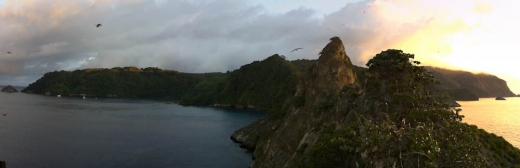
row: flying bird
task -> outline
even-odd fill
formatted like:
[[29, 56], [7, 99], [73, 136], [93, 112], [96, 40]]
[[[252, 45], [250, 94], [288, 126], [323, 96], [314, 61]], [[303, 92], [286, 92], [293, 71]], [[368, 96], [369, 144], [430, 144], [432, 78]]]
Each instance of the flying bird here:
[[299, 50], [304, 48], [297, 48], [293, 50], [292, 49], [291, 53], [298, 50]]
[[1, 115], [5, 116], [8, 115], [6, 114], [8, 113], [5, 113]]
[[96, 27], [100, 27], [103, 26], [103, 25], [99, 23], [99, 24], [96, 25]]
[[7, 52], [9, 54], [13, 54], [11, 52]]

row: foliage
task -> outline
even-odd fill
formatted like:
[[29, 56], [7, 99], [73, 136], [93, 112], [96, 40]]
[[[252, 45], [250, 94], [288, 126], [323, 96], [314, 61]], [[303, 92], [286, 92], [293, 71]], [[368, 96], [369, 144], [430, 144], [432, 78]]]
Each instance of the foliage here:
[[[453, 90], [457, 90], [464, 89], [465, 92], [469, 91], [469, 94], [473, 94], [477, 97], [506, 97], [515, 96], [507, 86], [507, 82], [493, 75], [480, 73], [481, 74], [476, 74], [464, 71], [451, 70], [426, 66], [428, 67], [424, 67], [429, 70], [436, 78], [443, 81], [440, 87], [444, 89]], [[459, 96], [460, 92], [455, 94], [450, 94], [455, 100], [459, 100], [467, 99], [467, 93], [464, 93]]]
[[[201, 81], [201, 75], [181, 73], [174, 71], [163, 70], [158, 68], [147, 68], [141, 69], [134, 67], [117, 67], [110, 69], [90, 69], [70, 71], [56, 71], [47, 73], [41, 78], [36, 81], [23, 90], [25, 92], [30, 92], [42, 94], [48, 92], [53, 95], [62, 94], [60, 95], [74, 96], [87, 95], [85, 96], [108, 97], [151, 97], [149, 98], [161, 97], [179, 99], [193, 86], [197, 83]], [[208, 75], [221, 75], [219, 74], [205, 74]]]
[[70, 71], [56, 71], [47, 73], [22, 91], [40, 94], [50, 93], [51, 95], [78, 96], [107, 97], [129, 97], [152, 98], [164, 98], [181, 100], [181, 104], [202, 105], [208, 105], [216, 103], [248, 107], [263, 108], [267, 109], [281, 103], [295, 92], [296, 85], [299, 80], [300, 72], [291, 62], [278, 55], [273, 55], [261, 61], [257, 61], [243, 66], [239, 69], [229, 73], [205, 73], [201, 74], [183, 73], [151, 67], [147, 68], [127, 67], [117, 67], [109, 69], [98, 68]]
[[[460, 109], [449, 108], [447, 96], [431, 85], [439, 83], [427, 70], [419, 66], [420, 62], [412, 60], [415, 55], [404, 53], [400, 50], [387, 50], [378, 54], [367, 63], [368, 68], [366, 76], [366, 82], [364, 88], [364, 94], [354, 101], [350, 110], [355, 119], [347, 123], [341, 128], [325, 128], [317, 143], [304, 156], [300, 157], [300, 165], [308, 165], [308, 167], [442, 167], [482, 167], [487, 165], [484, 161], [485, 155], [482, 155], [479, 139], [475, 137], [475, 131], [471, 126], [461, 123], [463, 117], [456, 114]], [[511, 149], [510, 157], [514, 159], [519, 149]], [[366, 104], [362, 106], [355, 106], [355, 104]]]
[[295, 60], [291, 61], [292, 64], [297, 67], [300, 72], [304, 73], [304, 74], [309, 72], [311, 67], [316, 63], [316, 60], [300, 59]]
[[502, 137], [498, 136], [493, 133], [489, 133], [482, 129], [480, 129], [474, 125], [469, 125], [473, 134], [473, 138], [477, 139], [482, 145], [484, 149], [484, 153], [487, 157], [497, 161], [497, 166], [503, 167], [520, 167], [520, 150], [508, 142]]
[[289, 96], [293, 95], [300, 77], [300, 72], [291, 62], [286, 60], [280, 56], [275, 54], [261, 61], [256, 61], [252, 63], [244, 65], [239, 69], [231, 72], [223, 90], [217, 97], [216, 101], [225, 104], [235, 104], [244, 106], [251, 105], [255, 105], [263, 107], [272, 107], [275, 105], [282, 105]]
[[204, 105], [215, 103], [217, 95], [219, 95], [225, 86], [226, 82], [227, 82], [230, 75], [226, 74], [227, 75], [219, 75], [209, 76], [204, 78], [191, 89], [188, 93], [183, 96], [182, 102], [183, 104]]

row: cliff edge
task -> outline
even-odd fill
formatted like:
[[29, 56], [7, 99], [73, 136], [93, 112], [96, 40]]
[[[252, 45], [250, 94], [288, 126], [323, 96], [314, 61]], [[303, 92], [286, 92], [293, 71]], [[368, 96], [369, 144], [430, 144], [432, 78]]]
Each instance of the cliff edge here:
[[420, 61], [413, 61], [414, 55], [391, 49], [381, 52], [367, 63], [367, 70], [363, 82], [358, 81], [354, 67], [346, 54], [341, 40], [334, 36], [320, 53], [320, 57], [298, 83], [295, 94], [284, 101], [283, 105], [269, 110], [267, 117], [258, 121], [235, 132], [231, 138], [243, 147], [254, 150], [254, 160], [250, 167], [404, 167], [455, 167], [462, 165], [470, 167], [491, 167], [520, 165], [520, 150], [514, 147], [502, 138], [478, 128], [461, 122], [463, 117], [458, 115], [459, 109], [451, 109], [449, 101], [434, 84], [438, 82], [430, 72], [420, 65]]
[[345, 117], [343, 110], [347, 104], [338, 98], [346, 94], [344, 91], [352, 91], [344, 88], [359, 88], [351, 61], [345, 52], [344, 47], [341, 41], [338, 37], [333, 37], [323, 50], [317, 62], [312, 67], [310, 72], [301, 79], [294, 96], [287, 100], [281, 108], [275, 109], [268, 112], [268, 117], [252, 124], [236, 132], [231, 136], [234, 140], [240, 142], [249, 148], [255, 149], [253, 167], [275, 167], [294, 166], [294, 160], [299, 151], [304, 152], [306, 148], [312, 147], [322, 132], [323, 125], [335, 125], [340, 123]]

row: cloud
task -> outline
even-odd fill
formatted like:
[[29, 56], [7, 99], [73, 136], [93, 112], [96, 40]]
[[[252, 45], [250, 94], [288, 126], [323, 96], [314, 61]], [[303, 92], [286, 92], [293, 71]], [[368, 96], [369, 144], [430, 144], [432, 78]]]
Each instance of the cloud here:
[[[67, 1], [63, 0], [43, 1], [30, 0], [22, 1], [6, 0], [0, 8], [0, 49], [0, 78], [0, 84], [5, 84], [15, 77], [5, 77], [6, 73], [20, 76], [17, 81], [26, 80], [26, 84], [31, 83], [44, 73], [49, 71], [96, 67], [107, 68], [118, 66], [157, 67], [187, 72], [204, 72], [232, 70], [255, 60], [260, 60], [277, 53], [284, 55], [291, 59], [307, 58], [316, 60], [319, 52], [332, 36], [339, 36], [345, 44], [347, 53], [355, 64], [362, 65], [370, 58], [380, 51], [390, 48], [398, 48], [421, 55], [426, 55], [425, 59], [438, 60], [451, 51], [449, 39], [453, 33], [470, 31], [473, 25], [466, 23], [455, 11], [460, 9], [446, 9], [444, 5], [427, 1], [386, 0], [368, 0], [345, 4], [340, 2], [344, 7], [320, 18], [315, 17], [316, 11], [308, 7], [297, 6], [287, 12], [281, 13], [272, 13], [264, 6], [242, 1], [224, 0], [205, 0], [201, 1], [181, 0], [170, 1], [162, 0], [97, 0]], [[478, 4], [463, 10], [471, 11], [474, 7], [477, 12], [489, 11], [485, 4]], [[436, 58], [429, 53], [438, 50], [441, 54]], [[291, 54], [291, 50], [300, 47], [304, 49]], [[103, 23], [102, 27], [96, 28], [96, 23]], [[9, 56], [3, 51], [13, 51]]]
[[473, 11], [479, 13], [488, 13], [493, 11], [491, 10], [493, 10], [491, 5], [484, 2], [478, 1], [477, 1], [474, 6]]

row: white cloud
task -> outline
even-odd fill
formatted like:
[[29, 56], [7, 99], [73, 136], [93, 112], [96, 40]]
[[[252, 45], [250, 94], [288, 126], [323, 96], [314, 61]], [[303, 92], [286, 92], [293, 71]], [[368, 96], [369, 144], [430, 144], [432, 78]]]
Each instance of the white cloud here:
[[[490, 5], [492, 1], [439, 1], [379, 0], [327, 1], [327, 4], [320, 5], [321, 1], [292, 1], [288, 2], [216, 0], [193, 1], [187, 0], [138, 0], [38, 1], [34, 0], [20, 1], [4, 1], [0, 11], [0, 74], [38, 77], [46, 72], [57, 70], [95, 67], [110, 68], [116, 66], [131, 66], [146, 67], [151, 66], [188, 72], [200, 72], [233, 70], [244, 64], [263, 59], [276, 53], [284, 55], [291, 59], [303, 58], [316, 59], [319, 52], [332, 36], [338, 36], [343, 40], [348, 54], [355, 64], [362, 65], [371, 57], [381, 51], [390, 48], [397, 48], [416, 54], [418, 59], [435, 64], [445, 63], [447, 57], [462, 46], [454, 43], [458, 36], [472, 33], [478, 27], [486, 27], [486, 16], [495, 14], [497, 6]], [[291, 50], [300, 47], [304, 49], [291, 54]], [[30, 79], [26, 83], [32, 82], [37, 79], [19, 78], [17, 79]], [[97, 23], [102, 23], [103, 27], [95, 28]], [[11, 50], [14, 54], [4, 54]], [[517, 22], [511, 22], [512, 27]]]

